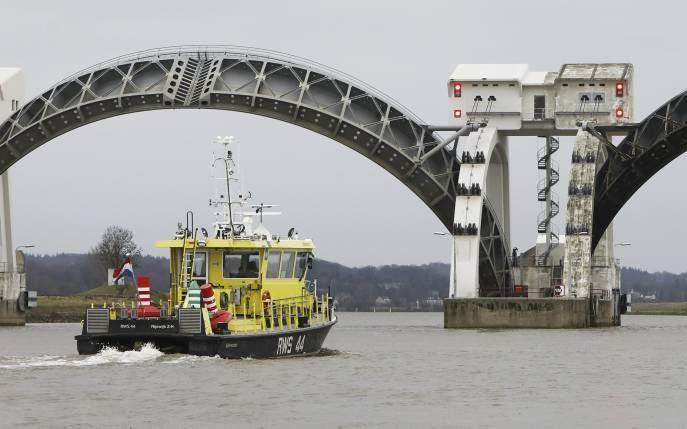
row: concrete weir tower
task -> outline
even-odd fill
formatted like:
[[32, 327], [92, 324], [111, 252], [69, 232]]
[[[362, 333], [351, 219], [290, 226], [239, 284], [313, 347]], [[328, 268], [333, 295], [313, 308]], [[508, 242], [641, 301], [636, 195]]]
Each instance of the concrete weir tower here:
[[[523, 64], [459, 65], [449, 79], [450, 122], [457, 127], [472, 126], [476, 130], [458, 139], [456, 154], [461, 162], [457, 190], [453, 230], [453, 257], [449, 297], [444, 303], [445, 328], [568, 328], [616, 325], [620, 323], [619, 306], [620, 295], [619, 270], [613, 254], [612, 225], [608, 227], [594, 250], [592, 243], [594, 209], [595, 179], [606, 158], [607, 147], [611, 145], [606, 136], [615, 133], [622, 134], [632, 120], [632, 65], [623, 63], [607, 64], [565, 64], [556, 72], [532, 72]], [[521, 254], [514, 248], [510, 255], [493, 255], [488, 239], [498, 230], [506, 249], [510, 248], [510, 208], [508, 166], [508, 136], [529, 136], [541, 138], [543, 142], [537, 154], [536, 164], [541, 173], [536, 193], [543, 210], [537, 218], [537, 238], [535, 246]], [[555, 189], [560, 179], [556, 159], [560, 146], [557, 136], [575, 136], [565, 215], [565, 231], [558, 231], [553, 221], [561, 210]], [[485, 257], [490, 261], [496, 276], [485, 275]], [[500, 256], [506, 262], [496, 262]]]
[[[23, 254], [13, 248], [10, 208], [9, 183], [9, 174], [6, 172], [0, 175], [0, 199], [1, 203], [0, 210], [0, 326], [7, 325], [23, 325], [25, 321], [24, 309], [27, 303], [25, 276], [23, 272]], [[17, 68], [0, 68], [0, 118], [8, 117], [19, 108], [23, 98], [23, 78], [21, 70]]]

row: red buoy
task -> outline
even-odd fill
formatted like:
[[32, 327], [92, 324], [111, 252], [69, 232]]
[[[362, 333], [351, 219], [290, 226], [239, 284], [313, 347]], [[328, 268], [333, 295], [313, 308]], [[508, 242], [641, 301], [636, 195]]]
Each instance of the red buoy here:
[[219, 323], [228, 323], [232, 319], [232, 315], [227, 311], [217, 308], [216, 302], [214, 294], [214, 290], [211, 283], [208, 283], [201, 286], [201, 296], [211, 318], [211, 326], [214, 331]]
[[201, 286], [201, 295], [207, 309], [211, 316], [214, 316], [218, 309], [217, 310], [216, 302], [214, 294], [214, 290], [212, 284], [208, 283]]
[[151, 305], [150, 278], [146, 276], [140, 276], [137, 280], [138, 302], [138, 306], [136, 310], [137, 317], [160, 317], [160, 309]]
[[151, 305], [150, 284], [150, 278], [145, 276], [140, 276], [137, 280], [138, 302], [139, 306], [144, 307]]

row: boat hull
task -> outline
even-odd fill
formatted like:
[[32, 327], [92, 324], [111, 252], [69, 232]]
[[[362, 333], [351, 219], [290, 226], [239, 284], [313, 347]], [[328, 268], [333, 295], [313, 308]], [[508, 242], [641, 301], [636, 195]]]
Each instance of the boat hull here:
[[135, 332], [96, 334], [84, 334], [76, 336], [78, 353], [82, 355], [94, 354], [107, 347], [112, 347], [123, 351], [128, 350], [133, 350], [145, 343], [152, 343], [160, 350], [166, 353], [184, 353], [201, 356], [218, 356], [229, 359], [250, 358], [260, 359], [284, 357], [313, 354], [319, 352], [331, 328], [337, 321], [335, 316], [331, 321], [317, 326], [286, 330], [276, 330], [253, 334], [207, 335], [194, 335], [174, 333], [141, 331]]

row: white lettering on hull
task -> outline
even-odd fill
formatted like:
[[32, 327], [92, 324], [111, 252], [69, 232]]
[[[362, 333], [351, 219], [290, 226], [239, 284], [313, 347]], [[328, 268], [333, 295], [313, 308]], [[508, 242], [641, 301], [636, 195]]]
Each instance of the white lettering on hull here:
[[277, 356], [288, 355], [295, 351], [295, 353], [301, 353], [304, 349], [305, 337], [307, 336], [303, 335], [298, 337], [295, 344], [295, 348], [294, 349], [293, 336], [283, 337], [278, 338], [276, 353]]

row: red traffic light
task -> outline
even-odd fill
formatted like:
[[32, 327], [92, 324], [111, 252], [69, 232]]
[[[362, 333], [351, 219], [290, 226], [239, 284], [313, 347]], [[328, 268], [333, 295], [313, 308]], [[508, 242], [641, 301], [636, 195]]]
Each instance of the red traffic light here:
[[454, 109], [453, 114], [454, 118], [462, 118], [462, 110], [460, 109]]
[[623, 97], [624, 95], [624, 93], [625, 85], [623, 81], [617, 81], [615, 87], [616, 93], [616, 97]]
[[453, 82], [453, 91], [454, 97], [458, 98], [461, 97], [462, 93], [462, 84], [459, 82]]
[[624, 114], [624, 109], [622, 108], [617, 108], [615, 111], [615, 115], [617, 119], [619, 119], [623, 118]]

